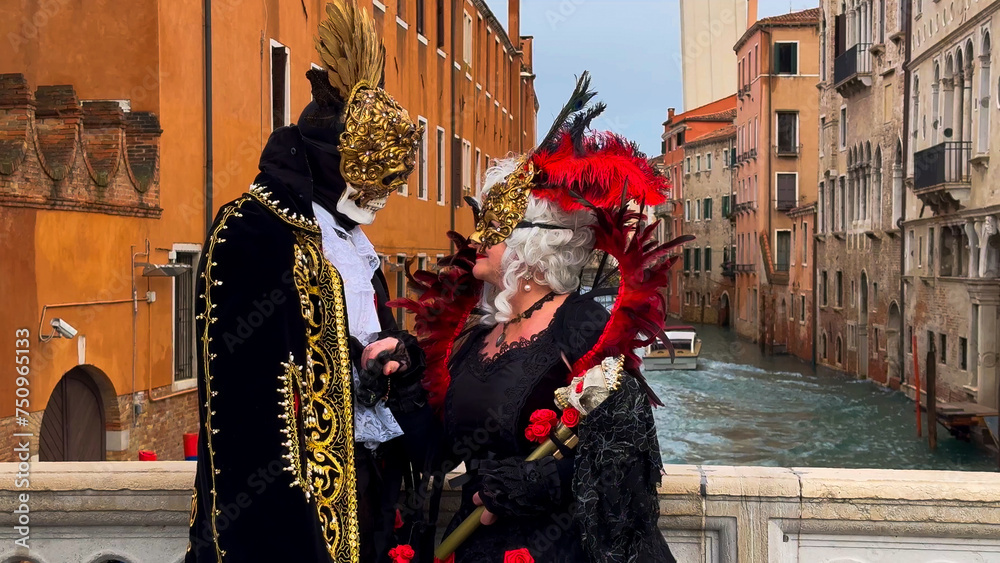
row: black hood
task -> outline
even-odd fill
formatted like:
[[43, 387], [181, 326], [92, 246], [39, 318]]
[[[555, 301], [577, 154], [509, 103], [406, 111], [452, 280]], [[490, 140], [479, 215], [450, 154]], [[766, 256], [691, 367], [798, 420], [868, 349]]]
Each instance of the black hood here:
[[[310, 218], [314, 217], [312, 206], [314, 201], [332, 214], [343, 228], [350, 230], [358, 224], [336, 211], [336, 204], [347, 185], [339, 171], [339, 154], [335, 156], [315, 146], [314, 142], [304, 138], [298, 126], [293, 125], [276, 129], [269, 138], [261, 154], [259, 165], [260, 173], [255, 182], [272, 188], [272, 192], [291, 211]], [[275, 183], [279, 184], [287, 194], [279, 194]]]

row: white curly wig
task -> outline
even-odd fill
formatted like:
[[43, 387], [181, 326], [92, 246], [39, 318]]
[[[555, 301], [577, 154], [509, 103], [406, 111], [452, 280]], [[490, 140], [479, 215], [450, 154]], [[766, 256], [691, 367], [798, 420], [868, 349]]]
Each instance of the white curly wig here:
[[[571, 293], [579, 288], [580, 274], [589, 259], [594, 247], [595, 237], [589, 226], [595, 223], [593, 213], [587, 210], [567, 212], [547, 200], [529, 196], [524, 221], [543, 224], [565, 226], [565, 229], [550, 229], [535, 227], [515, 229], [506, 240], [507, 248], [502, 258], [501, 269], [501, 287], [485, 286], [481, 306], [487, 313], [482, 319], [482, 323], [493, 325], [513, 318], [510, 300], [525, 279], [530, 278], [536, 283], [546, 285], [559, 294]], [[495, 185], [502, 183], [517, 167], [517, 158], [498, 159], [485, 173], [484, 195]]]

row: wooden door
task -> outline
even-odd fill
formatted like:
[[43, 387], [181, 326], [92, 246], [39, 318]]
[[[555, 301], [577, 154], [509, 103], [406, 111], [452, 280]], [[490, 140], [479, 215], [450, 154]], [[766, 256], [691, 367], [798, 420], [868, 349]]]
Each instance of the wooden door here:
[[65, 375], [53, 391], [43, 416], [40, 434], [39, 457], [41, 461], [102, 461], [106, 459], [104, 408], [98, 388], [89, 375], [76, 367]]

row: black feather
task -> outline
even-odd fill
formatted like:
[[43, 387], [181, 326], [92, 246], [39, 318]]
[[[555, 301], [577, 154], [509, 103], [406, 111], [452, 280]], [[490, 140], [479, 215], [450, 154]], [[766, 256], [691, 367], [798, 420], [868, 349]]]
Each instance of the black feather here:
[[549, 130], [538, 146], [543, 150], [552, 150], [557, 146], [559, 134], [567, 125], [570, 119], [576, 114], [586, 109], [589, 102], [597, 93], [590, 90], [590, 72], [584, 71], [578, 79], [576, 86], [570, 98], [560, 111]]
[[580, 157], [586, 154], [584, 143], [586, 130], [595, 118], [605, 111], [607, 105], [602, 102], [598, 102], [591, 107], [580, 113], [577, 113], [572, 119], [568, 126], [569, 133], [573, 142], [575, 154]]

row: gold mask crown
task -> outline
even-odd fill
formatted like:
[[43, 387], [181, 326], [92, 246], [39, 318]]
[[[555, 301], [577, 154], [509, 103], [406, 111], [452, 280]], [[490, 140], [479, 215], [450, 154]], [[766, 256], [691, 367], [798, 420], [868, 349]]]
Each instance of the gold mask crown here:
[[315, 41], [317, 50], [326, 69], [329, 82], [345, 101], [345, 129], [340, 138], [341, 163], [340, 169], [345, 181], [358, 191], [353, 197], [362, 207], [370, 201], [385, 198], [404, 184], [415, 166], [416, 154], [424, 128], [413, 123], [408, 114], [381, 86], [384, 69], [385, 50], [376, 33], [374, 20], [365, 10], [358, 8], [353, 0], [335, 0], [326, 5], [327, 18], [319, 25], [319, 34]]

